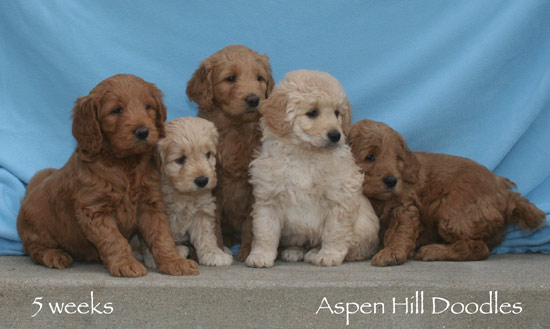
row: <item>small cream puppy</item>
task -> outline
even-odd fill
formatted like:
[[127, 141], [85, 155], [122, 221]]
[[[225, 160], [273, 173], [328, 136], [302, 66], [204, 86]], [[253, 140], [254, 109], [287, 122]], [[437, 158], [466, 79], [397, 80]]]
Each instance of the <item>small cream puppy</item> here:
[[362, 194], [363, 177], [345, 141], [345, 137], [351, 126], [351, 107], [339, 82], [326, 72], [299, 70], [288, 73], [275, 88], [269, 98], [261, 103], [260, 110], [263, 116], [261, 126], [263, 131], [262, 146], [256, 159], [252, 161], [250, 170], [255, 200], [253, 211], [253, 240], [251, 252], [245, 263], [251, 267], [273, 267], [279, 245], [284, 249], [279, 256], [286, 261], [305, 261], [317, 265], [327, 266], [340, 265], [344, 260], [351, 261], [363, 260], [372, 256], [377, 249], [379, 224], [378, 219], [370, 203]]
[[[157, 146], [157, 154], [160, 161], [160, 167], [162, 178], [162, 191], [171, 227], [178, 250], [182, 257], [187, 257], [189, 252], [188, 248], [181, 244], [188, 241], [195, 247], [199, 264], [211, 266], [223, 266], [232, 264], [233, 258], [218, 247], [215, 232], [215, 199], [212, 194], [212, 190], [216, 185], [216, 149], [218, 141], [218, 134], [214, 124], [204, 119], [192, 117], [174, 119], [165, 125], [166, 137], [160, 140]], [[147, 267], [155, 267], [154, 261], [148, 249], [142, 244], [143, 259]]]

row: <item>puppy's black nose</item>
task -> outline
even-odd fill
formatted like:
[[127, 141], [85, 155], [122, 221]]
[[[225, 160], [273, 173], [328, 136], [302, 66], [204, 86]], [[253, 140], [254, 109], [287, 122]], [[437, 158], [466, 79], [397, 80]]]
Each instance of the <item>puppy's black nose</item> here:
[[147, 138], [149, 134], [149, 130], [147, 127], [143, 126], [139, 126], [135, 131], [134, 129], [134, 134], [138, 139], [143, 140]]
[[338, 131], [336, 130], [332, 130], [327, 133], [327, 135], [328, 137], [332, 143], [336, 143], [340, 140], [341, 136], [341, 133]]
[[208, 184], [209, 178], [204, 176], [200, 176], [195, 179], [194, 182], [199, 188], [202, 188]]
[[383, 183], [389, 188], [393, 188], [396, 186], [398, 178], [392, 175], [391, 175], [383, 178]]
[[258, 95], [254, 94], [248, 94], [250, 95], [246, 96], [245, 100], [248, 105], [249, 106], [253, 108], [257, 107], [259, 103], [260, 99]]

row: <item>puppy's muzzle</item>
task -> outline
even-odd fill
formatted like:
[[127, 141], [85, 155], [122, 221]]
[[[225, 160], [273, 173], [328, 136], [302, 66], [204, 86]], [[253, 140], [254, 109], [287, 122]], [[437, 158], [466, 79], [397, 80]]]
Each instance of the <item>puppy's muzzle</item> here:
[[139, 126], [138, 128], [134, 130], [134, 135], [140, 140], [146, 140], [149, 135], [149, 130], [147, 127], [143, 126]]

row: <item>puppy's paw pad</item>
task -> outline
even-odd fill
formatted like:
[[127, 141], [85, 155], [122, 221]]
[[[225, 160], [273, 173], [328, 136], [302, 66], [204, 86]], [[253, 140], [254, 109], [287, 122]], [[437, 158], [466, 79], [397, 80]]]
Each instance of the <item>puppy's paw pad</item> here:
[[371, 261], [371, 265], [376, 266], [384, 266], [399, 265], [405, 263], [407, 259], [407, 255], [404, 253], [398, 252], [388, 248], [385, 248], [380, 251], [373, 257]]
[[445, 256], [447, 252], [446, 248], [444, 246], [438, 245], [429, 245], [423, 247], [419, 249], [415, 256], [416, 261], [417, 260], [426, 261], [431, 261], [442, 260], [446, 259]]
[[198, 265], [195, 261], [186, 259], [180, 259], [182, 258], [170, 261], [158, 266], [159, 273], [178, 276], [183, 275], [199, 275]]
[[273, 266], [275, 257], [271, 257], [268, 255], [257, 253], [251, 253], [246, 259], [246, 265], [250, 267], [261, 268], [268, 268]]
[[178, 252], [179, 255], [183, 258], [187, 258], [189, 254], [189, 248], [187, 246], [181, 245], [177, 245], [176, 248]]
[[283, 250], [280, 254], [281, 259], [287, 262], [296, 262], [301, 261], [305, 258], [304, 257], [305, 252], [303, 248], [297, 247], [293, 247]]
[[233, 257], [220, 250], [220, 252], [216, 252], [208, 253], [204, 254], [199, 260], [201, 265], [212, 266], [227, 266], [232, 264], [233, 262]]
[[43, 258], [44, 265], [50, 268], [63, 269], [68, 268], [72, 263], [72, 257], [65, 252], [60, 250], [52, 249], [45, 252]]
[[148, 273], [145, 267], [135, 259], [130, 259], [128, 260], [124, 260], [109, 266], [109, 271], [113, 276], [122, 277], [137, 277], [144, 276]]

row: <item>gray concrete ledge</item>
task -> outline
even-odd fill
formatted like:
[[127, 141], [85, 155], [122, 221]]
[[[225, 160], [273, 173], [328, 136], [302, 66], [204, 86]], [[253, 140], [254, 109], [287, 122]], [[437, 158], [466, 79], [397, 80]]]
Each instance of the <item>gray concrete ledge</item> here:
[[[337, 302], [352, 312], [361, 304], [365, 313], [349, 314], [349, 328], [550, 328], [550, 255], [529, 254], [525, 255], [491, 255], [488, 261], [474, 262], [435, 262], [429, 263], [410, 261], [399, 267], [377, 268], [366, 262], [348, 263], [338, 267], [322, 268], [302, 263], [292, 264], [278, 261], [272, 269], [252, 269], [239, 264], [224, 268], [200, 267], [201, 275], [193, 277], [172, 277], [152, 272], [140, 279], [113, 278], [101, 264], [76, 263], [68, 270], [54, 270], [32, 264], [28, 257], [0, 256], [0, 327], [15, 328], [262, 328], [346, 328], [346, 314], [330, 314], [329, 306], [338, 313]], [[468, 304], [470, 313], [485, 303], [481, 310], [492, 314], [468, 314], [453, 314], [450, 307], [456, 303]], [[75, 304], [66, 310], [76, 314], [52, 314], [49, 303]], [[82, 303], [90, 304], [92, 290], [97, 310], [104, 312], [113, 307], [112, 314], [90, 314], [92, 308], [82, 305], [79, 314], [76, 307]], [[415, 297], [417, 291], [424, 294], [424, 314], [418, 314]], [[434, 297], [442, 298], [435, 300], [436, 312], [441, 311], [449, 300], [449, 309], [439, 314], [432, 314]], [[393, 297], [396, 303], [403, 303], [407, 299], [416, 309], [397, 304], [393, 313]], [[499, 307], [505, 312], [519, 312], [519, 314], [494, 314]], [[44, 307], [35, 317], [31, 317], [39, 308], [39, 302]], [[459, 313], [461, 306], [456, 304], [453, 309]], [[324, 296], [328, 304], [322, 304]], [[495, 291], [499, 292], [495, 302]], [[321, 305], [325, 306], [316, 314]]]

